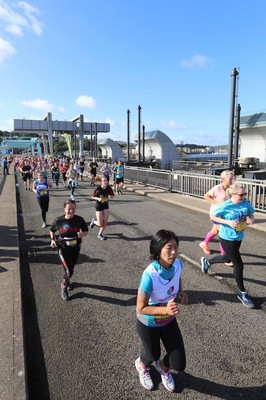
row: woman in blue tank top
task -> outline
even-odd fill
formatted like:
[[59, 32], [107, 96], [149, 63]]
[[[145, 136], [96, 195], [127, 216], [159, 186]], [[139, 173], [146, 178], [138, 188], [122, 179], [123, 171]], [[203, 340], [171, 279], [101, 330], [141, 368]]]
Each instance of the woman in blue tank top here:
[[47, 227], [46, 222], [46, 213], [48, 212], [49, 206], [49, 191], [50, 187], [52, 187], [51, 183], [45, 178], [43, 172], [38, 172], [38, 176], [37, 180], [33, 183], [33, 190], [36, 194], [37, 200], [39, 205], [41, 209], [41, 213], [43, 222], [42, 227], [43, 228]]

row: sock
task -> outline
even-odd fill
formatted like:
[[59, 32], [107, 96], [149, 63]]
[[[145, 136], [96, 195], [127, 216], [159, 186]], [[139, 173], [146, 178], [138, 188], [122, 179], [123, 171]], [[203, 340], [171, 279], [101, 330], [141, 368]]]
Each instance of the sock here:
[[225, 253], [225, 252], [220, 242], [219, 245], [221, 255], [224, 255]]
[[208, 232], [205, 238], [205, 241], [204, 239], [205, 244], [207, 244], [217, 235], [213, 234], [210, 230], [210, 232]]

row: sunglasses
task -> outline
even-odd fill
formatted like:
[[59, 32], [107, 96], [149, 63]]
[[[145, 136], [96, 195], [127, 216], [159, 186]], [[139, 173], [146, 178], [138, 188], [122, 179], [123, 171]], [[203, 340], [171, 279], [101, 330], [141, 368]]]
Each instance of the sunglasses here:
[[245, 197], [247, 195], [246, 191], [245, 193], [241, 193], [241, 194], [236, 193], [236, 195], [238, 195], [240, 197]]

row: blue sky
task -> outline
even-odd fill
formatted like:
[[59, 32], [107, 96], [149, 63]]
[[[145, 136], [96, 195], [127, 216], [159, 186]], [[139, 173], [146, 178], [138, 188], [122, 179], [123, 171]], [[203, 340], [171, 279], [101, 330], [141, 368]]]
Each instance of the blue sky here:
[[85, 121], [109, 122], [112, 130], [107, 136], [115, 140], [127, 140], [127, 110], [130, 110], [131, 142], [138, 130], [138, 106], [141, 105], [141, 123], [147, 131], [158, 129], [163, 131], [176, 143], [192, 143], [207, 145], [222, 145], [228, 143], [231, 94], [231, 73], [234, 67], [239, 71], [237, 102], [241, 105], [241, 115], [265, 111], [266, 107], [265, 50], [266, 0], [255, 0], [251, 2], [236, 2], [224, 0], [39, 0], [24, 1], [0, 0], [0, 130], [13, 130], [13, 118], [42, 119], [50, 111], [54, 120], [70, 120], [79, 114], [84, 114]]

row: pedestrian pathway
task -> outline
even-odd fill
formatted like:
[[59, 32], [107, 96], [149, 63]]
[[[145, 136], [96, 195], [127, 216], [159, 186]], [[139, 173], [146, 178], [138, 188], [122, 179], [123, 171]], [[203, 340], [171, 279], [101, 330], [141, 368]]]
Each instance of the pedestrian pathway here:
[[21, 288], [18, 237], [17, 217], [16, 194], [16, 188], [14, 174], [1, 176], [0, 217], [0, 302], [0, 339], [0, 398], [3, 400], [14, 400], [26, 399], [26, 392], [23, 338], [22, 319]]
[[[125, 186], [126, 190], [131, 191], [147, 196], [151, 197], [157, 200], [162, 201], [181, 207], [183, 207], [209, 215], [210, 203], [203, 199], [179, 193], [170, 192], [165, 190], [147, 186], [139, 184], [129, 183], [127, 182]], [[260, 230], [266, 232], [266, 213], [256, 212], [255, 215], [255, 223], [253, 226], [249, 226], [250, 229]]]

